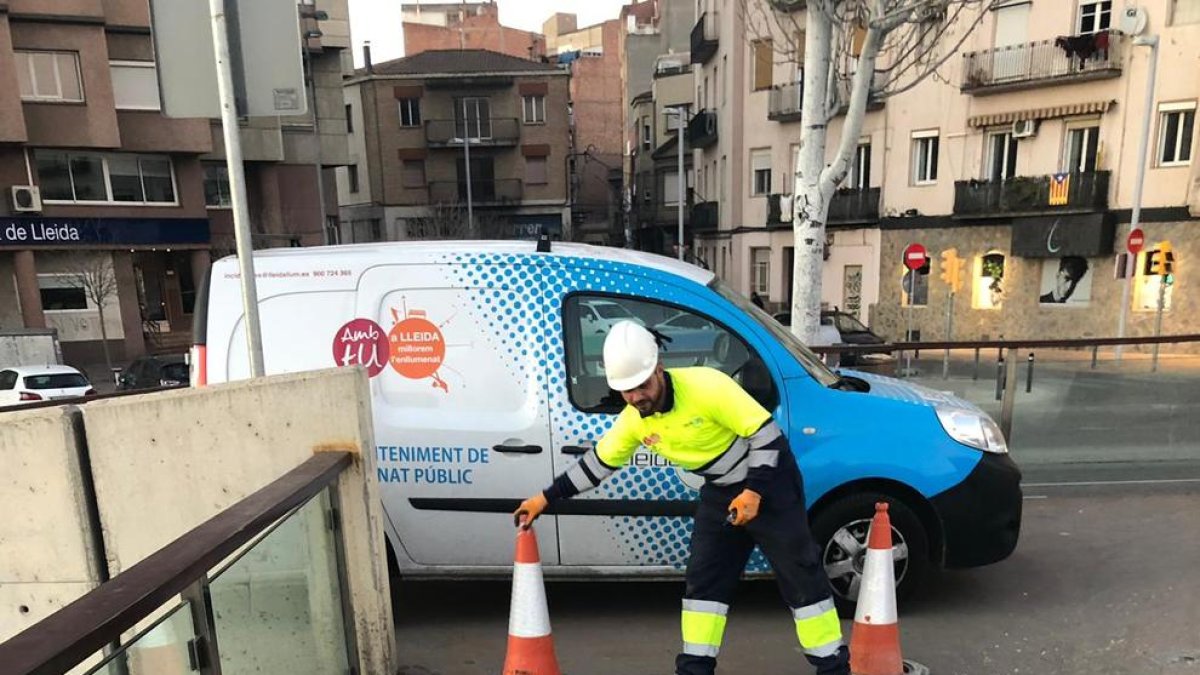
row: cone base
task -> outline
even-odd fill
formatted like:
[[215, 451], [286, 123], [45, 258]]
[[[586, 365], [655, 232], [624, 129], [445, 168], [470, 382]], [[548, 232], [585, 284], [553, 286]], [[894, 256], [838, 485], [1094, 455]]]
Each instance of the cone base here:
[[850, 647], [851, 657], [851, 671], [853, 675], [903, 675], [905, 671], [901, 654], [899, 628], [897, 623], [880, 625], [866, 624], [856, 622], [853, 627]]
[[523, 638], [510, 635], [508, 639], [507, 655], [502, 673], [504, 675], [561, 675], [555, 652], [553, 639], [551, 635], [534, 638]]

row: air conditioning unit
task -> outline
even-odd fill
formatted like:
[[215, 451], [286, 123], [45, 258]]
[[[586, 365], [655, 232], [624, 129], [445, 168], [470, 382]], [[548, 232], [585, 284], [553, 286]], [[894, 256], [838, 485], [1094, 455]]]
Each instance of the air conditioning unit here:
[[1027, 138], [1035, 136], [1037, 129], [1037, 122], [1034, 120], [1023, 120], [1014, 122], [1013, 121], [1011, 133], [1014, 138]]
[[43, 207], [39, 187], [30, 185], [26, 186], [19, 186], [15, 185], [11, 187], [12, 193], [12, 202], [14, 211], [19, 212], [41, 212]]

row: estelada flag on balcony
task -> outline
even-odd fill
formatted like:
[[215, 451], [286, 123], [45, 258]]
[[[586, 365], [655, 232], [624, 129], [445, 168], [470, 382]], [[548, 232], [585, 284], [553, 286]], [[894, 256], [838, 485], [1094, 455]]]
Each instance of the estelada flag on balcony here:
[[1051, 176], [1049, 192], [1049, 205], [1054, 206], [1067, 205], [1069, 201], [1070, 173], [1059, 173]]

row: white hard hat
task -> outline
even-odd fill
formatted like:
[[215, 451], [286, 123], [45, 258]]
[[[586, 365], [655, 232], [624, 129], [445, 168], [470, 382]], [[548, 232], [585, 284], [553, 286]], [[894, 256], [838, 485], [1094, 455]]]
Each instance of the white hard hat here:
[[626, 391], [637, 388], [647, 381], [653, 373], [659, 362], [659, 347], [653, 335], [644, 327], [632, 321], [623, 320], [613, 326], [606, 337], [603, 347], [603, 360], [608, 384], [613, 390]]

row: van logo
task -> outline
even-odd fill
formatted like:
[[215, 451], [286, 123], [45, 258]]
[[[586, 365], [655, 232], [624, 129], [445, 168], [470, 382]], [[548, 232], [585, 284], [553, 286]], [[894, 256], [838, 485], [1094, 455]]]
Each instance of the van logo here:
[[445, 380], [441, 378], [438, 372], [445, 360], [446, 344], [440, 327], [429, 320], [424, 310], [409, 309], [405, 306], [401, 312], [394, 308], [390, 310], [396, 323], [389, 332], [387, 339], [389, 346], [389, 360], [392, 367], [398, 374], [409, 379], [419, 380], [428, 378], [432, 379], [432, 386], [448, 393], [449, 387]]
[[348, 322], [338, 329], [333, 342], [333, 359], [338, 366], [363, 365], [366, 369], [369, 377], [373, 378], [383, 371], [388, 359], [389, 349], [388, 339], [383, 328], [373, 320], [359, 318]]

